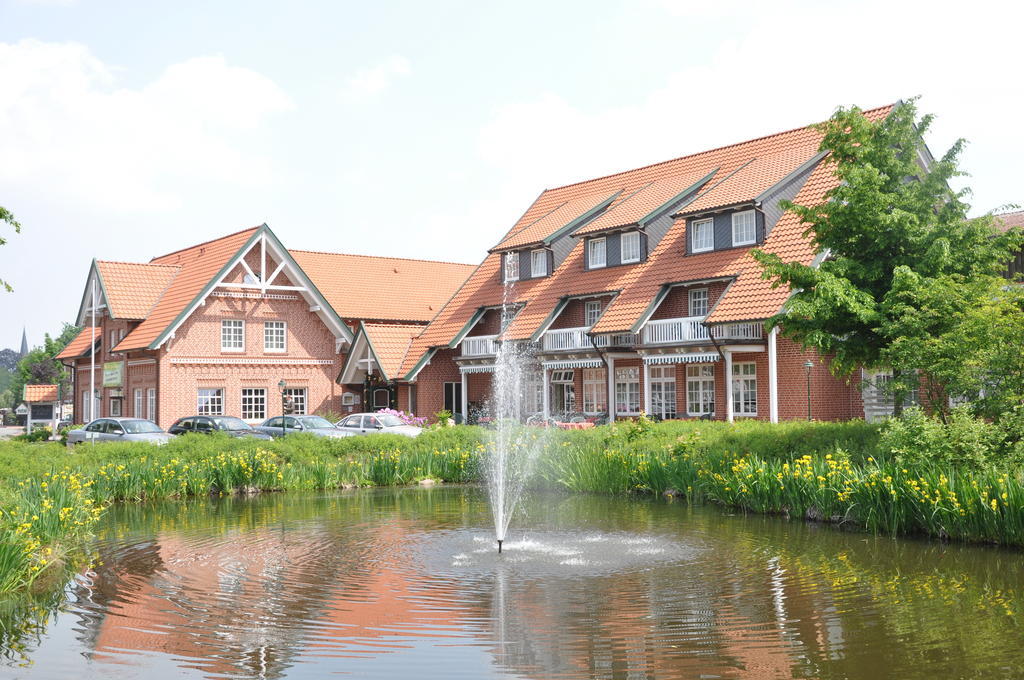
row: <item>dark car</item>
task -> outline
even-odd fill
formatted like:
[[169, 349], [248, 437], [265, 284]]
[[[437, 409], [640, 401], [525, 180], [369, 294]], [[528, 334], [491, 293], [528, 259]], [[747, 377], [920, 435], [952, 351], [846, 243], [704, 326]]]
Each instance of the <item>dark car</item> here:
[[281, 416], [269, 418], [254, 429], [275, 438], [295, 433], [305, 433], [320, 437], [335, 438], [351, 437], [350, 433], [339, 430], [329, 421], [320, 416], [299, 415], [295, 416]]
[[271, 437], [258, 431], [241, 419], [229, 416], [203, 416], [197, 415], [179, 419], [168, 429], [169, 433], [176, 435], [194, 432], [211, 434], [217, 432], [226, 434], [232, 437], [248, 437], [265, 440], [271, 439]]

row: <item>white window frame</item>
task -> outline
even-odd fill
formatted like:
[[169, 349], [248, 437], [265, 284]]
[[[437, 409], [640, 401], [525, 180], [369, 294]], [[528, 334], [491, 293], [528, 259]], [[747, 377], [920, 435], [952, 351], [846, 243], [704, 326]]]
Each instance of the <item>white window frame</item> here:
[[[221, 351], [226, 352], [237, 353], [245, 351], [245, 324], [244, 320], [236, 319], [223, 319], [221, 322]], [[237, 339], [235, 331], [240, 329], [240, 346], [230, 345], [225, 344], [226, 339], [233, 342]]]
[[547, 250], [540, 249], [531, 251], [531, 266], [530, 277], [535, 278], [544, 277], [548, 275], [547, 267], [548, 263]]
[[157, 388], [147, 388], [147, 419], [151, 420], [155, 422], [157, 403]]
[[716, 393], [714, 364], [687, 364], [686, 375], [686, 385], [687, 389], [686, 396], [687, 402], [686, 407], [688, 416], [697, 417], [708, 414], [713, 416], [715, 412]]
[[308, 389], [305, 387], [293, 387], [289, 388], [285, 388], [283, 396], [288, 396], [292, 397], [292, 406], [293, 408], [292, 415], [307, 415], [308, 399]]
[[[621, 263], [625, 264], [641, 262], [641, 236], [639, 231], [623, 232], [620, 238], [620, 253]], [[635, 251], [630, 253], [627, 259], [627, 238], [630, 243], [628, 251]]]
[[[731, 217], [732, 223], [732, 245], [737, 246], [748, 245], [756, 243], [757, 234], [756, 229], [756, 217], [754, 209], [733, 213]], [[739, 227], [746, 231], [749, 227], [749, 238], [744, 240], [739, 240], [737, 236], [737, 228]], [[738, 225], [738, 221], [741, 217], [745, 221], [749, 216], [749, 225], [746, 224]]]
[[119, 398], [110, 397], [109, 401], [110, 411], [110, 417], [122, 417], [122, 400]]
[[584, 301], [584, 325], [589, 328], [596, 324], [600, 317], [602, 309], [602, 303], [598, 300]]
[[[284, 321], [278, 321], [264, 321], [264, 352], [269, 353], [287, 353], [287, 323]], [[281, 337], [273, 339], [280, 339], [281, 343], [281, 347], [273, 346], [268, 343], [272, 336], [279, 336]]]
[[114, 346], [118, 343], [117, 335], [118, 331], [115, 329], [111, 329], [109, 332], [109, 338], [110, 344], [108, 349], [108, 353], [112, 353]]
[[[600, 238], [594, 238], [589, 240], [587, 245], [588, 249], [588, 268], [591, 269], [603, 268], [607, 266], [607, 250], [606, 239], [602, 237]], [[596, 259], [595, 256], [598, 250], [596, 246], [600, 243], [600, 260]]]
[[732, 376], [730, 388], [733, 392], [733, 416], [749, 417], [757, 415], [757, 381], [756, 362], [733, 362], [732, 367]]
[[583, 373], [583, 412], [588, 415], [603, 414], [607, 412], [607, 381], [606, 368], [584, 368]]
[[[693, 288], [688, 291], [688, 316], [692, 317], [697, 316], [706, 317], [709, 310], [709, 293], [708, 288]], [[703, 311], [699, 312], [695, 311], [696, 303], [702, 302]]]
[[615, 401], [616, 415], [640, 415], [640, 369], [636, 367], [615, 368]]
[[[692, 222], [693, 230], [693, 235], [691, 241], [691, 252], [696, 253], [706, 252], [714, 250], [714, 221], [712, 217], [707, 219], [695, 220]], [[708, 239], [701, 238], [701, 231], [706, 227], [707, 229]]]
[[207, 388], [197, 388], [197, 414], [207, 416], [217, 416], [224, 415], [224, 394], [225, 390], [222, 388]]
[[137, 418], [144, 418], [143, 401], [144, 403], [143, 394], [143, 388], [134, 388], [134, 405], [133, 416]]
[[519, 251], [512, 251], [505, 253], [503, 266], [504, 272], [504, 282], [513, 282], [519, 280], [520, 273], [519, 270]]
[[651, 405], [651, 415], [659, 416], [664, 419], [675, 419], [678, 414], [678, 402], [676, 390], [676, 371], [675, 364], [648, 366], [650, 379], [651, 395], [650, 401]]
[[240, 394], [241, 419], [248, 421], [262, 421], [266, 419], [267, 407], [267, 392], [266, 388], [242, 388]]

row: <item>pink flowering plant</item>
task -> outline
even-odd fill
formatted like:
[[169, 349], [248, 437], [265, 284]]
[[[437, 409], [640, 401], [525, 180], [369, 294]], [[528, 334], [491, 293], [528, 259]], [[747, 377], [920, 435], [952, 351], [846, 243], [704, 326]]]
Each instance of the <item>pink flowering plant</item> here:
[[426, 417], [417, 417], [412, 413], [406, 413], [403, 411], [386, 408], [377, 411], [377, 413], [388, 414], [398, 417], [405, 424], [419, 427], [423, 427], [427, 421]]

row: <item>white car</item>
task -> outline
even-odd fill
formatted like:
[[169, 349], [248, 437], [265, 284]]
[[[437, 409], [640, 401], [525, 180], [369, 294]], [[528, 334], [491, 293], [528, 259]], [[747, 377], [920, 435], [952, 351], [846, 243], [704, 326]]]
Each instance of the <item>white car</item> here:
[[382, 433], [395, 434], [411, 437], [416, 437], [422, 432], [423, 428], [406, 424], [399, 418], [393, 415], [385, 413], [361, 413], [350, 415], [337, 422], [334, 427], [356, 435]]
[[144, 441], [160, 445], [165, 444], [175, 437], [163, 430], [153, 421], [136, 418], [115, 417], [95, 419], [82, 429], [72, 430], [68, 433], [67, 442], [70, 447], [85, 442], [124, 441]]

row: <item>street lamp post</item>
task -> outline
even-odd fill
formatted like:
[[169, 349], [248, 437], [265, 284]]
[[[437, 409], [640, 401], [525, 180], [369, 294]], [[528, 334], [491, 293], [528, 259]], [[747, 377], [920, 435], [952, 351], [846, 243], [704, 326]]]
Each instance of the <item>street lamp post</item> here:
[[811, 406], [811, 370], [814, 365], [812, 361], [808, 359], [804, 364], [806, 372], [806, 387], [807, 409], [807, 420], [811, 421], [812, 417]]
[[278, 384], [281, 396], [282, 414], [281, 421], [282, 437], [284, 437], [286, 433], [285, 428], [285, 420], [284, 416], [285, 410], [285, 391], [287, 384], [285, 380], [281, 379]]

